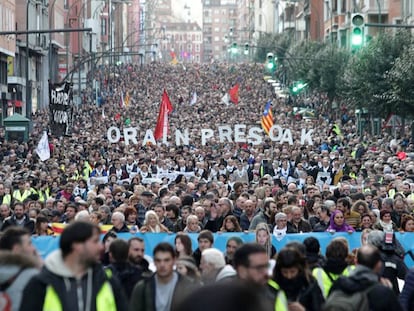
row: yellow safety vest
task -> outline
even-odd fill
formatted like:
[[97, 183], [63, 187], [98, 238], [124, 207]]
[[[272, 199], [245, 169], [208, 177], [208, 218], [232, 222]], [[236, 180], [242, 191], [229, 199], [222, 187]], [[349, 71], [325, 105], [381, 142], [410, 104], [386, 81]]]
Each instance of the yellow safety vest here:
[[[103, 284], [96, 297], [96, 311], [116, 311], [117, 308], [113, 291], [111, 286], [107, 280]], [[47, 285], [46, 292], [42, 311], [62, 311], [63, 309], [59, 296], [51, 285]]]
[[341, 276], [349, 276], [349, 273], [356, 267], [353, 265], [346, 267], [341, 274], [337, 275], [338, 274], [329, 274], [322, 268], [318, 267], [314, 269], [313, 268], [312, 274], [315, 278], [316, 279], [324, 297], [326, 299], [333, 284], [332, 280], [336, 280]]
[[278, 291], [277, 294], [274, 306], [274, 310], [277, 311], [288, 311], [288, 305], [287, 298], [284, 291], [280, 289], [280, 286], [273, 280], [268, 280], [268, 285]]
[[26, 199], [31, 195], [31, 191], [29, 190], [25, 190], [22, 195], [20, 191], [18, 189], [13, 192], [13, 198], [18, 201], [22, 203]]
[[49, 197], [50, 199], [50, 189], [48, 188], [46, 188], [45, 191], [40, 191], [40, 189], [38, 193], [39, 197], [39, 201], [44, 203]]
[[3, 196], [2, 203], [2, 204], [6, 204], [10, 206], [11, 206], [11, 196], [10, 194], [6, 194]]

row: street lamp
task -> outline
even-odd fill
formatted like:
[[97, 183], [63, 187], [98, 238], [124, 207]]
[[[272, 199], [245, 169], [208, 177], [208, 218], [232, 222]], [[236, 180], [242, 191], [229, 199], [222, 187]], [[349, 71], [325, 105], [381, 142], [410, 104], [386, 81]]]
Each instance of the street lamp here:
[[[29, 35], [27, 32], [26, 37], [26, 116], [30, 121], [32, 118], [32, 107], [31, 96], [31, 92], [29, 92], [30, 83], [29, 78]], [[29, 29], [29, 10], [30, 0], [27, 0], [26, 7], [26, 31], [30, 30]]]

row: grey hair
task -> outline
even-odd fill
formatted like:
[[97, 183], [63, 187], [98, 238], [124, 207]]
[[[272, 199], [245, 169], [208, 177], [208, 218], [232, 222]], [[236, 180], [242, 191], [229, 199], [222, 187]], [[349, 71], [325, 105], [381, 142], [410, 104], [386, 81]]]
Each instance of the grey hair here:
[[225, 259], [223, 253], [217, 249], [213, 248], [208, 248], [210, 249], [205, 249], [202, 253], [202, 257], [206, 263], [208, 263], [212, 265], [215, 269], [219, 269], [225, 266]]
[[275, 222], [276, 222], [281, 219], [286, 218], [287, 220], [287, 215], [285, 213], [281, 212], [280, 212], [276, 214], [275, 217]]
[[384, 237], [385, 233], [383, 231], [377, 230], [372, 230], [368, 235], [367, 240], [367, 244], [374, 245], [372, 246], [380, 247], [383, 241], [384, 241]]

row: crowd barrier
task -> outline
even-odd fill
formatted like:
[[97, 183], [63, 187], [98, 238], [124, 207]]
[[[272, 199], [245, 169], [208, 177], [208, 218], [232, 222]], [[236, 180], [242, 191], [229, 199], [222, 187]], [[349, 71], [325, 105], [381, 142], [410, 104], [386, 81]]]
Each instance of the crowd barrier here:
[[[347, 239], [351, 250], [359, 247], [361, 243], [360, 240], [361, 233], [356, 232], [352, 233], [314, 233], [292, 234], [288, 234], [280, 241], [273, 236], [273, 244], [278, 251], [286, 244], [291, 241], [302, 241], [308, 237], [312, 236], [319, 240], [321, 247], [321, 251], [324, 255], [327, 244], [334, 238], [341, 236]], [[121, 239], [128, 239], [134, 236], [142, 238], [145, 242], [145, 253], [152, 257], [152, 252], [155, 246], [161, 242], [167, 242], [174, 245], [175, 234], [161, 233], [138, 233], [134, 234], [126, 233], [117, 234]], [[41, 236], [39, 237], [33, 237], [33, 243], [40, 254], [44, 258], [51, 252], [59, 247], [59, 236]], [[214, 233], [214, 247], [224, 252], [228, 237], [237, 236], [246, 242], [251, 242], [255, 240], [255, 233]], [[396, 233], [396, 237], [407, 252], [412, 250], [414, 254], [414, 233]], [[414, 267], [414, 261], [408, 253], [405, 257], [405, 261], [408, 267]], [[197, 238], [198, 234], [188, 234], [191, 237], [193, 249], [197, 249]]]

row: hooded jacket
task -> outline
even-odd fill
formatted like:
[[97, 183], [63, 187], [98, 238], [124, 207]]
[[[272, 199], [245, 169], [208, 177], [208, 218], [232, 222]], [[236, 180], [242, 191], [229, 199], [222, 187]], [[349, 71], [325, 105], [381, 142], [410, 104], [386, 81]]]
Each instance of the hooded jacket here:
[[383, 285], [379, 281], [379, 277], [370, 269], [364, 266], [359, 265], [351, 272], [349, 277], [341, 277], [332, 285], [331, 292], [337, 289], [344, 291], [346, 293], [351, 294], [359, 291], [363, 291], [369, 287], [372, 287], [367, 294], [370, 310], [381, 311], [385, 311], [389, 310], [398, 311], [402, 310], [401, 306], [393, 290]]
[[36, 267], [36, 263], [27, 258], [20, 255], [15, 254], [8, 252], [4, 251], [0, 253], [0, 287], [12, 280], [12, 282], [5, 291], [10, 298], [12, 305], [12, 311], [18, 311], [20, 306], [22, 297], [22, 290], [28, 283], [31, 278], [40, 272]]
[[50, 255], [45, 261], [45, 266], [41, 273], [32, 278], [24, 290], [20, 311], [30, 311], [34, 310], [55, 311], [112, 311], [127, 310], [126, 299], [118, 280], [113, 277], [108, 277], [105, 273], [101, 265], [97, 264], [89, 268], [86, 274], [79, 279], [77, 279], [70, 269], [65, 264], [62, 257], [61, 251], [57, 250]]
[[232, 279], [233, 278], [236, 276], [236, 272], [234, 269], [231, 265], [225, 265], [224, 267], [220, 269], [216, 277], [215, 281], [218, 282]]

